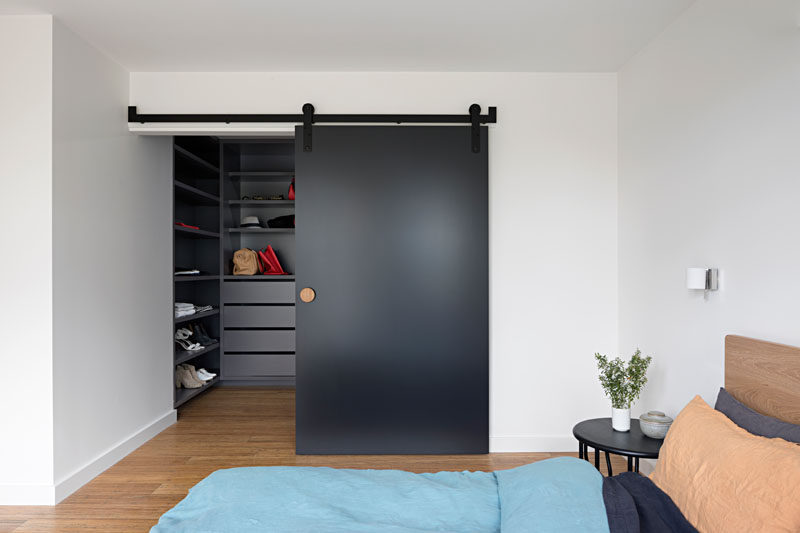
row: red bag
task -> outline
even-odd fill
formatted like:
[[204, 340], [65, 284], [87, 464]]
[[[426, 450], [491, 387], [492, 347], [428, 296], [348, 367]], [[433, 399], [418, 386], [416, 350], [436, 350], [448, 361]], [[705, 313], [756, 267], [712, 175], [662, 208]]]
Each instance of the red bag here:
[[259, 251], [253, 251], [254, 255], [255, 253], [256, 262], [258, 269], [258, 273], [260, 274], [264, 274], [267, 269], [269, 268], [267, 264], [262, 258]]
[[269, 275], [283, 275], [287, 274], [282, 268], [278, 259], [271, 245], [268, 245], [265, 249], [258, 252], [258, 256], [260, 265], [263, 265], [263, 269], [260, 269], [262, 274]]
[[289, 188], [288, 195], [288, 200], [295, 200], [295, 179], [293, 178]]

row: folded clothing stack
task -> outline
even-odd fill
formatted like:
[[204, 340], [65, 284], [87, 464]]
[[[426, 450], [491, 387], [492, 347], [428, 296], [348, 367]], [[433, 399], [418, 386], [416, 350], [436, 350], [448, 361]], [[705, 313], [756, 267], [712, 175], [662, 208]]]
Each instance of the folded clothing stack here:
[[174, 307], [175, 318], [179, 318], [195, 314], [196, 312], [195, 306], [191, 303], [175, 302]]
[[199, 275], [201, 272], [197, 269], [185, 268], [183, 268], [177, 267], [174, 273], [176, 275]]
[[213, 306], [209, 305], [203, 306], [198, 306], [190, 303], [180, 302], [176, 302], [174, 305], [175, 318], [179, 318], [192, 315], [194, 314], [212, 310]]

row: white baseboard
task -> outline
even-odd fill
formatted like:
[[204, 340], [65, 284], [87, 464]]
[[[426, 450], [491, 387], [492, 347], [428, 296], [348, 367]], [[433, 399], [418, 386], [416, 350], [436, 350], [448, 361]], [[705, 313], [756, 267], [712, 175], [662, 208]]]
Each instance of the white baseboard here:
[[489, 443], [490, 453], [523, 452], [573, 452], [577, 453], [578, 444], [576, 439], [571, 435], [498, 435], [494, 436], [490, 436]]
[[14, 484], [0, 485], [0, 505], [55, 505], [61, 501], [160, 432], [176, 422], [177, 418], [177, 410], [171, 410], [147, 425], [138, 429], [130, 436], [118, 442], [100, 454], [94, 459], [58, 481], [53, 485], [38, 485]]
[[101, 453], [93, 460], [57, 481], [54, 488], [53, 503], [58, 503], [74, 492], [156, 435], [177, 421], [177, 410], [171, 410], [149, 424], [137, 430], [130, 436], [118, 442], [105, 451]]

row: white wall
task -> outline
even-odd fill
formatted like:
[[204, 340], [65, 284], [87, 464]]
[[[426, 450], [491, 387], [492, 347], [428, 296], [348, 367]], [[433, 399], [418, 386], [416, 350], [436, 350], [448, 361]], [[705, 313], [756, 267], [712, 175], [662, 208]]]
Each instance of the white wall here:
[[49, 494], [53, 482], [52, 311], [52, 213], [51, 172], [52, 52], [50, 16], [2, 16], [0, 20], [0, 183], [2, 190], [0, 197], [0, 247], [2, 254], [0, 265], [0, 336], [3, 340], [0, 354], [3, 382], [0, 388], [0, 501], [14, 503]]
[[57, 499], [68, 494], [173, 421], [171, 279], [171, 150], [169, 138], [139, 137], [127, 132], [126, 118], [129, 84], [128, 72], [56, 21], [53, 36], [54, 61], [53, 84], [53, 150], [54, 406], [55, 478]]
[[0, 159], [0, 217], [4, 230], [0, 235], [3, 250], [0, 317], [3, 382], [0, 392], [3, 431], [0, 440], [0, 504], [54, 504], [174, 421], [171, 372], [171, 152], [168, 138], [142, 138], [127, 132], [125, 108], [128, 98], [128, 73], [48, 16], [0, 17]]
[[[620, 121], [619, 244], [620, 304], [620, 347], [626, 354], [638, 346], [656, 357], [650, 381], [637, 410], [660, 408], [673, 416], [698, 392], [712, 404], [723, 381], [723, 337], [731, 332], [800, 346], [800, 207], [800, 31], [795, 0], [698, 0], [681, 18], [623, 69], [619, 76]], [[685, 269], [694, 265], [720, 268], [720, 290], [707, 298], [685, 289]]]
[[594, 371], [593, 352], [617, 349], [617, 135], [616, 78], [615, 74], [433, 73], [131, 73], [131, 102], [143, 113], [215, 113], [299, 113], [303, 102], [313, 102], [318, 113], [464, 113], [472, 102], [498, 106], [498, 123], [490, 131], [491, 445], [492, 451], [574, 450], [571, 426], [584, 417], [608, 414]]

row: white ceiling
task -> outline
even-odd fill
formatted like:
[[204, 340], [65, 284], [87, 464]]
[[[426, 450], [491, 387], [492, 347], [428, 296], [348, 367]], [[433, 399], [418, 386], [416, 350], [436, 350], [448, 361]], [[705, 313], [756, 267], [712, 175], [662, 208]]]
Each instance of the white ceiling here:
[[692, 4], [693, 0], [239, 0], [0, 0], [0, 14], [49, 13], [132, 71], [548, 71], [559, 72], [616, 71]]

